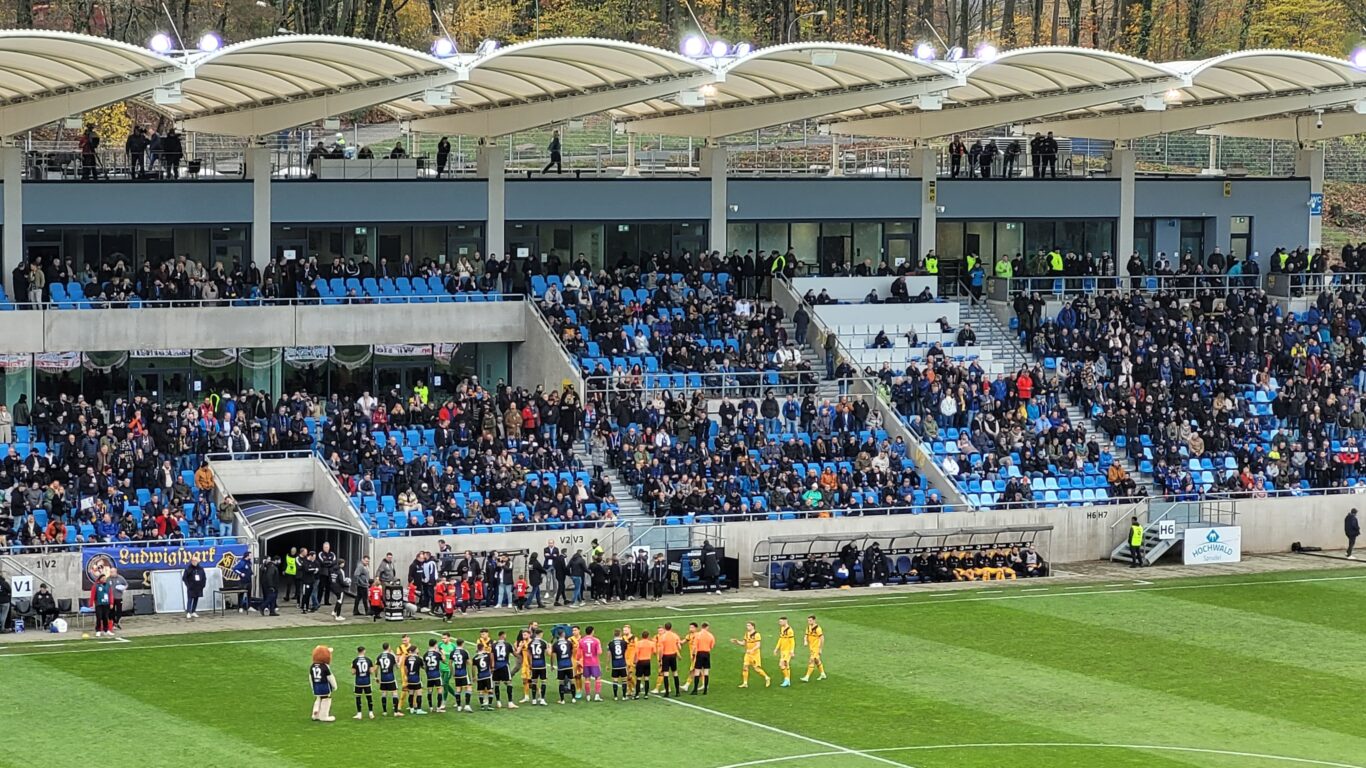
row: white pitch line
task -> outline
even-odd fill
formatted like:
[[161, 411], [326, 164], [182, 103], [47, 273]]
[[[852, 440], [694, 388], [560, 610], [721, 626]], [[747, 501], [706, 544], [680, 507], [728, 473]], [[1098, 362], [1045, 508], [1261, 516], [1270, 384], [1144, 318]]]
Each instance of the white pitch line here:
[[905, 764], [864, 751], [856, 750], [782, 729], [727, 713], [682, 701], [676, 698], [664, 698], [665, 702], [726, 719], [760, 729], [834, 750], [831, 754], [846, 754], [864, 758], [877, 762], [901, 768], [913, 768]]
[[[1366, 574], [1357, 576], [1313, 577], [1258, 581], [1188, 584], [1117, 590], [1096, 589], [1086, 592], [1052, 592], [1028, 594], [1008, 594], [962, 597], [956, 592], [930, 593], [927, 597], [959, 597], [947, 602], [920, 601], [909, 603], [907, 607], [940, 606], [954, 603], [1033, 599], [1040, 599], [1115, 594], [1177, 591], [1199, 589], [1252, 587], [1307, 583], [1366, 580]], [[97, 646], [86, 645], [62, 650], [8, 653], [0, 653], [0, 660], [16, 657], [100, 652], [104, 651], [226, 646], [244, 644], [338, 640], [354, 638], [389, 637], [402, 632], [358, 633], [315, 636], [298, 636], [212, 640], [179, 643], [171, 642], [126, 645], [119, 643]], [[667, 606], [671, 610], [691, 614], [702, 619], [789, 613], [786, 608], [716, 612], [707, 612], [704, 606], [685, 608]], [[826, 610], [858, 609], [877, 606], [876, 602], [862, 602], [831, 606], [828, 600], [817, 600], [812, 602], [788, 604], [818, 611], [824, 606]], [[623, 622], [660, 621], [676, 618], [676, 614], [642, 617], [628, 614], [622, 617]], [[522, 629], [526, 624], [488, 626], [492, 629]], [[556, 613], [536, 614], [537, 619], [555, 619]], [[60, 645], [73, 646], [87, 641], [73, 639]], [[455, 631], [472, 631], [470, 626]], [[908, 597], [923, 593], [908, 593]], [[419, 632], [424, 630], [414, 629], [408, 631]], [[609, 617], [600, 620], [614, 620]]]
[[1213, 755], [1256, 759], [1330, 768], [1366, 768], [1362, 766], [1339, 762], [1252, 752], [1162, 745], [1132, 745], [1103, 743], [1067, 742], [1022, 742], [1018, 743], [986, 743], [927, 745], [881, 748], [857, 751], [847, 750], [803, 754], [753, 760], [725, 765], [720, 768], [748, 768], [785, 762], [854, 753], [867, 757], [875, 753], [969, 749], [1070, 748], [1095, 749], [1118, 749], [1138, 751], [1153, 751]]
[[1037, 592], [1046, 591], [1050, 588], [1046, 587], [1039, 587], [1035, 588], [1026, 588], [1019, 590], [1022, 592]]

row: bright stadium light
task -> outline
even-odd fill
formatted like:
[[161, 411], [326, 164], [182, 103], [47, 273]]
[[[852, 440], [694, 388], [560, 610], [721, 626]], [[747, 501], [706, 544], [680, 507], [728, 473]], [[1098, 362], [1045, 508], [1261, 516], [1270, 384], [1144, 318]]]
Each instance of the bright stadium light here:
[[148, 44], [150, 49], [157, 53], [164, 54], [170, 51], [173, 46], [170, 36], [162, 32], [158, 32], [152, 36]]
[[735, 45], [734, 50], [734, 55], [737, 57], [743, 57], [749, 55], [752, 51], [752, 45], [747, 42], [742, 42]]
[[999, 52], [996, 46], [990, 43], [983, 42], [977, 47], [975, 53], [975, 58], [981, 61], [990, 61], [997, 57]]
[[712, 58], [722, 58], [726, 56], [729, 50], [729, 46], [722, 40], [716, 40], [711, 43], [710, 50]]
[[198, 49], [203, 52], [212, 52], [218, 50], [222, 45], [222, 40], [217, 34], [210, 32], [202, 35], [198, 42]]
[[689, 35], [683, 39], [680, 48], [681, 52], [686, 56], [690, 58], [697, 58], [702, 56], [706, 51], [706, 42], [698, 35]]
[[499, 47], [500, 43], [494, 39], [490, 38], [482, 41], [478, 46], [475, 53], [480, 56], [486, 56], [496, 51]]
[[1362, 46], [1354, 50], [1350, 58], [1350, 62], [1357, 68], [1366, 70], [1366, 46]]
[[435, 40], [432, 46], [432, 51], [433, 55], [439, 58], [446, 58], [455, 55], [458, 51], [456, 44], [448, 37], [440, 37]]
[[934, 45], [928, 42], [919, 42], [914, 49], [914, 56], [921, 61], [933, 61], [937, 56], [937, 50]]

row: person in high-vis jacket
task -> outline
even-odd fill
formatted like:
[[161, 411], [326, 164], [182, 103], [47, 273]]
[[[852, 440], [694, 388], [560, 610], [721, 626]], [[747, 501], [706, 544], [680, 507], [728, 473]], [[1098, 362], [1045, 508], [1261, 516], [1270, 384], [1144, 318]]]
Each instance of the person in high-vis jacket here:
[[1129, 535], [1129, 549], [1131, 560], [1131, 568], [1138, 568], [1142, 566], [1142, 554], [1144, 539], [1144, 530], [1137, 517], [1131, 518], [1131, 525]]
[[298, 553], [297, 548], [292, 547], [283, 560], [282, 580], [284, 589], [283, 600], [288, 601], [297, 599]]

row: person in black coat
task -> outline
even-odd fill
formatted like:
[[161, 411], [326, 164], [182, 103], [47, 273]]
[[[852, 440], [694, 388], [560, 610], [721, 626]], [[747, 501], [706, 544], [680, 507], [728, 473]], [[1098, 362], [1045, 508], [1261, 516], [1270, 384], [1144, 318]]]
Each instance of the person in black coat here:
[[600, 556], [595, 557], [589, 568], [591, 579], [590, 596], [596, 603], [605, 604], [610, 595], [609, 580], [609, 574]]
[[708, 591], [720, 593], [718, 581], [721, 574], [718, 553], [708, 540], [703, 542], [701, 554], [702, 576]]
[[307, 613], [316, 609], [318, 599], [316, 594], [318, 587], [321, 570], [316, 554], [308, 551], [306, 556], [301, 555], [307, 550], [302, 550], [298, 568], [299, 579], [302, 586], [299, 599], [299, 606], [302, 613]]
[[538, 553], [531, 552], [528, 566], [528, 583], [530, 587], [530, 593], [527, 600], [528, 605], [534, 602], [538, 608], [544, 608], [541, 587], [547, 572], [544, 564], [540, 561]]
[[1361, 531], [1358, 516], [1358, 509], [1352, 508], [1344, 520], [1344, 531], [1348, 541], [1346, 553], [1346, 557], [1354, 559], [1353, 553], [1356, 539], [1359, 537]]
[[576, 550], [568, 564], [568, 574], [575, 590], [572, 596], [572, 603], [581, 603], [583, 599], [583, 589], [584, 581], [588, 573], [588, 565], [581, 550]]
[[261, 615], [278, 616], [278, 603], [279, 587], [281, 576], [280, 570], [277, 560], [266, 556], [259, 572], [259, 581], [262, 594]]
[[566, 591], [566, 580], [568, 576], [568, 568], [562, 552], [557, 549], [549, 562], [556, 584], [554, 606], [570, 603]]
[[182, 580], [186, 590], [186, 619], [198, 618], [197, 610], [198, 602], [203, 595], [207, 580], [207, 576], [202, 565], [198, 554], [192, 554], [190, 562], [182, 572]]

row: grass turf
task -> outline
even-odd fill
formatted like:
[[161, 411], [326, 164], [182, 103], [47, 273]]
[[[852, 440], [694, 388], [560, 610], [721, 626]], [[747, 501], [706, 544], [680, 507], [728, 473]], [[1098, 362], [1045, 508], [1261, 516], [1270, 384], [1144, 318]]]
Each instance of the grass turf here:
[[[673, 610], [654, 603], [625, 610], [535, 614], [545, 628], [556, 620], [595, 625], [604, 639], [624, 621], [652, 630], [668, 618], [680, 629], [690, 620], [709, 620], [719, 641], [710, 696], [557, 706], [552, 680], [549, 707], [355, 722], [348, 667], [358, 642], [377, 654], [379, 642], [409, 631], [420, 646], [446, 626], [431, 620], [394, 625], [359, 623], [260, 631], [132, 638], [127, 644], [76, 641], [42, 649], [17, 645], [0, 649], [0, 721], [12, 739], [0, 753], [0, 766], [98, 765], [113, 768], [194, 764], [263, 767], [461, 763], [506, 764], [553, 761], [586, 766], [737, 766], [980, 768], [1022, 764], [1067, 768], [1253, 768], [1280, 765], [1366, 766], [1366, 726], [1355, 709], [1366, 675], [1360, 650], [1366, 638], [1366, 575], [1358, 569], [1165, 581], [1090, 588], [1038, 582], [991, 586], [992, 592], [854, 592], [833, 601], [788, 592], [768, 601]], [[336, 724], [311, 723], [305, 674], [310, 649], [321, 640], [336, 648]], [[737, 690], [740, 650], [728, 643], [752, 617], [765, 635], [765, 669], [775, 677], [773, 689], [753, 675], [749, 690]], [[800, 683], [806, 661], [799, 639], [805, 616], [815, 612], [826, 632], [828, 681]], [[799, 629], [793, 688], [782, 690], [772, 649], [778, 616], [785, 613]], [[457, 636], [472, 638], [479, 627], [515, 624], [527, 617], [486, 616], [453, 623]], [[43, 747], [21, 748], [31, 734]]]

